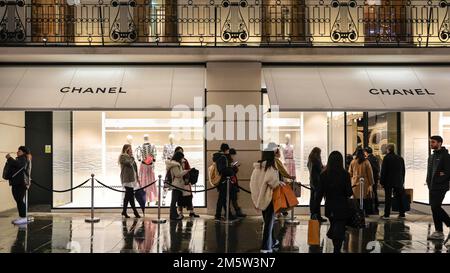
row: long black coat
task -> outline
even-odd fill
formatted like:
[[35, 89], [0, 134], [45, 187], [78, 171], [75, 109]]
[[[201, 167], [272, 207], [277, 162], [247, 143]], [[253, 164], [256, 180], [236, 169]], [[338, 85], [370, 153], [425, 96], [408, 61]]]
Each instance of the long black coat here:
[[11, 169], [11, 174], [17, 174], [8, 182], [12, 186], [24, 186], [29, 185], [30, 180], [29, 175], [31, 167], [29, 162], [26, 156], [21, 156], [14, 159], [11, 156], [7, 161]]
[[388, 153], [384, 158], [382, 163], [380, 180], [380, 184], [384, 187], [403, 187], [405, 178], [405, 164], [403, 158], [399, 156], [394, 153]]
[[[442, 149], [434, 151], [432, 155], [428, 158], [427, 185], [430, 190], [449, 190], [450, 170], [450, 158], [448, 150], [444, 147], [440, 147]], [[440, 174], [443, 173], [443, 175]]]
[[349, 199], [353, 194], [350, 176], [348, 172], [343, 170], [338, 173], [329, 173], [326, 171], [322, 172], [320, 175], [319, 185], [317, 189], [318, 198], [316, 200], [315, 207], [316, 209], [320, 207], [320, 201], [325, 197], [325, 216], [329, 218], [335, 219], [348, 219], [351, 215], [351, 211], [349, 207]]

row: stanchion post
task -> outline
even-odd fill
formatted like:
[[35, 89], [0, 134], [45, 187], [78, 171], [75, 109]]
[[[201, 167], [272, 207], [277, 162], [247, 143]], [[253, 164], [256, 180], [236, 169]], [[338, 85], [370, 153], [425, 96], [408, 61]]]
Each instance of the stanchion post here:
[[360, 209], [363, 210], [364, 208], [363, 200], [364, 198], [363, 199], [364, 195], [363, 197], [364, 187], [364, 179], [362, 176], [360, 179]]
[[153, 219], [152, 222], [154, 223], [163, 224], [161, 223], [166, 223], [166, 221], [165, 219], [161, 219], [161, 197], [162, 183], [161, 185], [162, 180], [162, 176], [160, 175], [158, 175], [158, 219]]
[[100, 222], [100, 219], [95, 217], [94, 216], [94, 186], [95, 178], [94, 180], [95, 175], [93, 174], [91, 174], [91, 217], [85, 219], [85, 222], [90, 223], [96, 223]]
[[28, 199], [29, 195], [28, 196], [28, 191], [30, 190], [26, 189], [25, 194], [25, 203], [26, 213], [27, 223], [33, 222], [34, 220], [34, 218], [28, 214], [29, 210], [29, 203]]
[[[299, 221], [297, 220], [295, 220], [295, 214], [294, 216], [295, 212], [294, 214], [295, 206], [293, 209], [292, 207], [291, 214], [291, 218], [287, 220], [286, 221], [287, 224], [294, 225], [298, 225], [299, 223]], [[292, 181], [292, 189], [294, 192], [294, 183], [297, 183], [294, 181]], [[319, 208], [320, 210], [320, 207]]]
[[229, 217], [230, 217], [230, 188], [231, 178], [229, 177], [227, 177], [226, 182], [227, 183], [226, 188], [227, 193], [226, 196], [226, 208], [225, 221], [222, 222], [226, 224], [231, 224], [235, 222], [235, 220], [231, 221]]

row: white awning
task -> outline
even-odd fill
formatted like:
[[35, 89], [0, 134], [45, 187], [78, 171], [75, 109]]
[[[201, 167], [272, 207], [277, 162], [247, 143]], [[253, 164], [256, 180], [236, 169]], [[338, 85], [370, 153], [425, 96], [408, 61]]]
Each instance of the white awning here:
[[[147, 66], [141, 65], [131, 66], [81, 65], [77, 66], [67, 65], [59, 65], [22, 66], [0, 66], [0, 109], [71, 109], [75, 110], [90, 109], [171, 109], [177, 105], [183, 105], [191, 109], [195, 107], [201, 110], [205, 87], [205, 68], [201, 66]], [[194, 105], [194, 97], [201, 99], [199, 105]]]
[[352, 66], [264, 66], [263, 71], [263, 76], [272, 106], [278, 105], [280, 110], [285, 111], [366, 111], [375, 110], [402, 111], [427, 111], [450, 110], [450, 66]]

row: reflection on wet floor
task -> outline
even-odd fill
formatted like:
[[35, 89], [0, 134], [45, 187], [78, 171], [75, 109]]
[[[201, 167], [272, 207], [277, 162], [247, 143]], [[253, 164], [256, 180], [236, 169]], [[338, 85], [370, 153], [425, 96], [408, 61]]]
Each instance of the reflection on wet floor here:
[[[151, 222], [151, 217], [143, 219], [124, 219], [108, 213], [100, 214], [101, 222], [94, 224], [84, 223], [85, 215], [81, 214], [34, 214], [34, 221], [26, 227], [16, 227], [11, 224], [12, 217], [8, 216], [0, 217], [0, 252], [32, 252], [55, 253], [66, 252], [125, 253], [210, 252], [250, 253], [259, 251], [262, 235], [262, 220], [258, 217], [251, 217], [228, 226], [214, 221], [211, 217], [205, 217], [193, 220], [172, 221], [159, 225]], [[432, 230], [431, 217], [426, 215], [409, 215], [406, 221], [394, 219], [386, 221], [375, 218], [370, 218], [366, 229], [358, 230], [348, 230], [344, 247], [344, 252], [355, 253], [381, 252], [390, 253], [410, 252], [423, 253], [448, 252], [447, 248], [443, 242], [433, 242], [427, 241], [427, 236]], [[282, 245], [280, 252], [306, 253], [311, 252], [333, 252], [332, 242], [325, 235], [328, 228], [327, 224], [321, 225], [321, 246], [308, 246], [307, 241], [307, 217], [299, 217], [300, 225], [287, 225], [284, 220], [277, 221], [275, 227]]]

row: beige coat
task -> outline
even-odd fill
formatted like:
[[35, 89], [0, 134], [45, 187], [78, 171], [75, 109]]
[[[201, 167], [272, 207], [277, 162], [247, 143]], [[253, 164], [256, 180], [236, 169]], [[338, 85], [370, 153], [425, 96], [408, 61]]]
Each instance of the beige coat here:
[[[165, 162], [166, 166], [166, 170], [170, 170], [170, 172], [172, 176], [172, 184], [173, 186], [187, 190], [190, 190], [190, 186], [185, 184], [183, 177], [187, 172], [188, 174], [188, 170], [183, 170], [181, 164], [175, 161], [171, 160], [168, 160]], [[183, 196], [191, 195], [191, 193], [182, 190]]]
[[265, 171], [265, 162], [263, 162], [262, 165], [259, 163], [254, 163], [254, 169], [251, 176], [250, 181], [250, 188], [252, 200], [256, 208], [261, 210], [265, 210], [270, 204], [272, 200], [273, 190], [280, 185], [278, 170], [270, 168]]
[[356, 185], [358, 186], [353, 187], [353, 191], [355, 198], [360, 199], [360, 178], [364, 178], [363, 198], [369, 198], [369, 189], [374, 183], [373, 172], [369, 161], [365, 160], [360, 165], [357, 159], [353, 159], [351, 163], [349, 169], [349, 173], [351, 178], [352, 186]]

